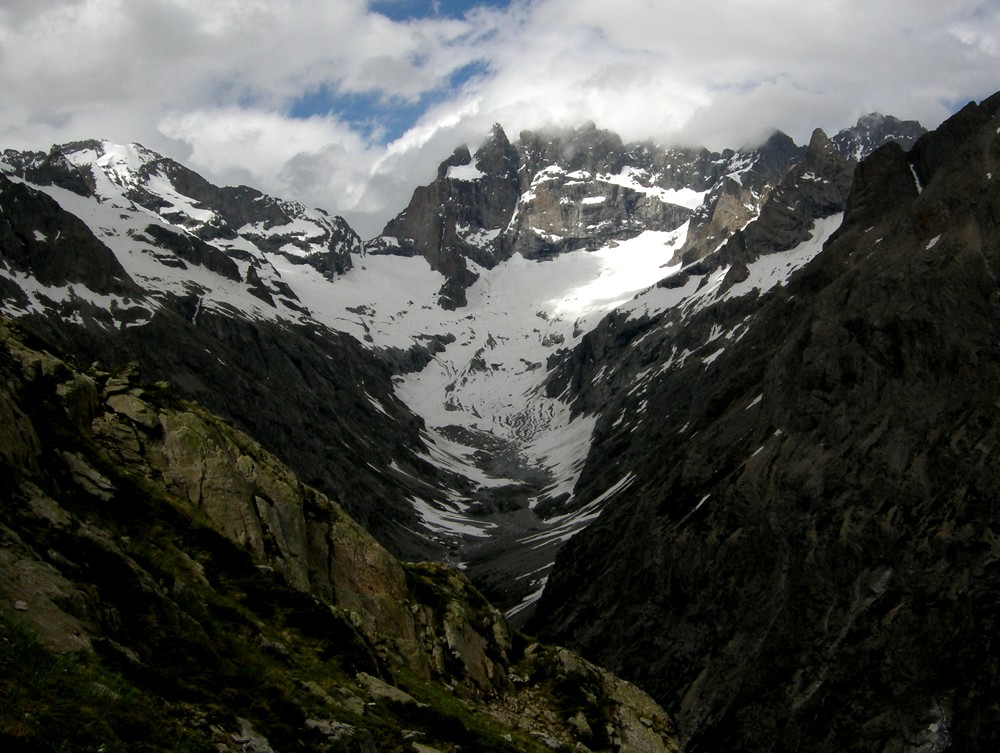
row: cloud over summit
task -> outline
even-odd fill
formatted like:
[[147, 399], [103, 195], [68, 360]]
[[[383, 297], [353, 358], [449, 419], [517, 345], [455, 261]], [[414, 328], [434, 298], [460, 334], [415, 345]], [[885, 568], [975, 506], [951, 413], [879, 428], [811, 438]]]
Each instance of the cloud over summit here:
[[45, 149], [51, 144], [85, 137], [139, 142], [182, 160], [217, 181], [246, 182], [269, 192], [345, 215], [367, 236], [405, 204], [414, 186], [432, 179], [437, 163], [462, 142], [477, 143], [497, 121], [514, 137], [520, 130], [594, 122], [627, 138], [718, 147], [751, 144], [778, 127], [802, 142], [816, 125], [834, 131], [873, 109], [936, 126], [955, 107], [993, 92], [1000, 67], [1000, 9], [995, 2], [898, 0], [875, 3], [847, 0], [805, 4], [781, 0], [718, 0], [712, 3], [575, 0], [525, 0], [502, 3], [335, 0], [8, 0], [0, 10], [0, 80], [6, 95], [0, 107], [0, 146]]

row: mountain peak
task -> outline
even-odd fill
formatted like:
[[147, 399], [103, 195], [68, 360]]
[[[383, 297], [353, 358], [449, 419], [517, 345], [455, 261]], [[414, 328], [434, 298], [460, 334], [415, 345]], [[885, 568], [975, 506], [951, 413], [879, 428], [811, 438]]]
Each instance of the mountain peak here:
[[817, 127], [813, 132], [808, 146], [806, 151], [813, 152], [823, 150], [829, 147], [831, 143], [829, 138], [823, 129]]
[[832, 139], [833, 144], [844, 157], [853, 162], [859, 162], [881, 146], [891, 141], [898, 143], [905, 151], [909, 150], [920, 136], [927, 131], [916, 121], [910, 120], [904, 121], [892, 116], [887, 116], [877, 112], [872, 112], [859, 117], [856, 124], [837, 133]]
[[487, 143], [494, 142], [499, 144], [508, 145], [510, 142], [503, 128], [500, 123], [494, 123], [488, 136]]

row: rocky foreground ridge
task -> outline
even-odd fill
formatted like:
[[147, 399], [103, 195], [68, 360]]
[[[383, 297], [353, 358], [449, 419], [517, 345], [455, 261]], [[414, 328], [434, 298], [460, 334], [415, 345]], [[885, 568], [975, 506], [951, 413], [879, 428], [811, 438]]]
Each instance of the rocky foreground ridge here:
[[[750, 308], [746, 295], [646, 317], [609, 317], [556, 369], [555, 390], [570, 389], [583, 409], [604, 406], [577, 494], [595, 493], [620, 478], [620, 491], [601, 517], [561, 549], [532, 627], [635, 681], [675, 714], [685, 750], [782, 751], [992, 751], [1000, 744], [997, 650], [1000, 400], [1000, 94], [969, 105], [906, 151], [892, 143], [857, 165], [841, 222], [812, 261]], [[745, 262], [784, 220], [765, 208], [759, 221], [721, 250], [729, 260], [701, 282], [736, 291], [747, 282]], [[818, 203], [837, 182], [832, 178], [813, 198]], [[827, 150], [822, 138], [813, 138], [817, 156]]]
[[388, 553], [326, 496], [307, 486], [245, 434], [181, 398], [166, 383], [144, 384], [134, 366], [112, 373], [82, 370], [28, 343], [8, 323], [0, 323], [0, 463], [5, 481], [0, 506], [0, 738], [4, 750], [419, 751], [677, 751], [668, 717], [645, 694], [563, 649], [544, 646], [512, 630], [460, 573], [442, 564], [403, 564]]

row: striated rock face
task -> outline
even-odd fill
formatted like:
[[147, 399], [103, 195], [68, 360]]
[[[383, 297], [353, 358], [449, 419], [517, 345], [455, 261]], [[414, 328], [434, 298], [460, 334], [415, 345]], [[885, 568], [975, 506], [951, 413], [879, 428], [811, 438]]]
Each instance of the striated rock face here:
[[[734, 265], [731, 271], [732, 279], [737, 279], [744, 272], [746, 264], [763, 255], [791, 250], [810, 237], [815, 221], [844, 211], [852, 180], [852, 171], [845, 159], [840, 156], [822, 130], [816, 129], [802, 159], [787, 171], [768, 196], [760, 211], [758, 219], [743, 229], [736, 230], [727, 242], [706, 262], [691, 269], [689, 273], [725, 265]], [[685, 254], [685, 261], [695, 261]]]
[[684, 187], [697, 194], [706, 178], [693, 169], [688, 173], [686, 182], [678, 182], [668, 153], [680, 162], [690, 162], [691, 155], [660, 150], [648, 144], [624, 144], [619, 136], [591, 125], [573, 131], [550, 133], [523, 132], [518, 143], [527, 182], [507, 237], [512, 250], [529, 258], [544, 258], [567, 251], [598, 248], [612, 241], [629, 239], [646, 230], [669, 231], [680, 227], [691, 214], [690, 207], [673, 202], [685, 200], [674, 196], [672, 190]]
[[687, 263], [696, 261], [716, 251], [738, 230], [747, 226], [757, 215], [765, 204], [771, 190], [784, 176], [790, 167], [802, 158], [803, 150], [784, 133], [776, 132], [760, 148], [745, 153], [728, 150], [711, 162], [722, 167], [706, 199], [693, 214], [686, 242], [680, 253], [681, 258]]
[[[842, 224], [810, 264], [756, 303], [745, 295], [684, 312], [683, 329], [675, 319], [612, 320], [573, 361], [579, 376], [565, 385], [600, 383], [605, 407], [578, 489], [604, 490], [609, 479], [628, 479], [601, 517], [562, 549], [531, 627], [636, 681], [676, 715], [687, 750], [775, 751], [994, 750], [1000, 741], [993, 635], [997, 628], [997, 508], [1000, 362], [995, 345], [1000, 336], [1000, 96], [965, 108], [906, 152], [896, 144], [885, 145], [858, 165]], [[819, 134], [810, 151], [829, 154]]]
[[305, 484], [249, 437], [195, 405], [179, 400], [167, 384], [141, 385], [133, 368], [118, 373], [84, 372], [28, 344], [5, 324], [0, 324], [0, 461], [5, 481], [0, 503], [0, 662], [4, 668], [0, 742], [11, 749], [135, 748], [241, 751], [568, 750], [677, 751], [670, 720], [647, 695], [564, 650], [543, 646], [516, 634], [460, 573], [442, 564], [401, 564], [328, 498]]

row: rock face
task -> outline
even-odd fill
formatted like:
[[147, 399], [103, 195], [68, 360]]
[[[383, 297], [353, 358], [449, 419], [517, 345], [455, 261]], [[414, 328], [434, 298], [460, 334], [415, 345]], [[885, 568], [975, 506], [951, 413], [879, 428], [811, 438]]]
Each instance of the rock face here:
[[[994, 750], [1000, 741], [993, 634], [997, 628], [997, 465], [1000, 295], [1000, 96], [965, 108], [907, 152], [896, 144], [885, 145], [858, 165], [840, 229], [796, 276], [763, 296], [691, 297], [700, 304], [658, 319], [611, 318], [567, 364], [563, 386], [581, 390], [581, 410], [601, 399], [605, 407], [579, 488], [606, 489], [609, 478], [628, 480], [601, 517], [562, 549], [531, 627], [636, 681], [677, 714], [682, 740], [689, 750]], [[826, 140], [817, 134], [809, 151], [827, 160], [818, 203], [833, 199], [843, 182]], [[770, 232], [754, 237], [747, 229], [747, 251], [773, 237]]]
[[[440, 305], [448, 310], [466, 305], [465, 290], [476, 281], [477, 275], [468, 268], [467, 259], [490, 269], [505, 256], [501, 236], [510, 221], [520, 194], [519, 158], [500, 126], [495, 126], [485, 144], [476, 152], [474, 161], [467, 147], [461, 147], [439, 167], [437, 179], [431, 184], [416, 189], [406, 210], [387, 224], [380, 238], [369, 244], [369, 250], [423, 256], [433, 269], [445, 275], [446, 281], [440, 292]], [[394, 240], [386, 246], [388, 237]]]
[[[823, 219], [844, 211], [852, 180], [852, 170], [845, 159], [840, 156], [822, 130], [816, 129], [802, 158], [783, 174], [768, 191], [757, 218], [742, 228], [734, 230], [727, 241], [713, 253], [698, 262], [698, 248], [688, 245], [683, 258], [688, 264], [681, 273], [670, 280], [672, 286], [693, 275], [702, 275], [725, 266], [729, 267], [724, 286], [746, 279], [748, 264], [765, 255], [789, 251], [810, 238], [816, 220]], [[717, 227], [712, 233], [721, 232]]]
[[[562, 252], [583, 249], [594, 250], [610, 242], [634, 237], [645, 230], [670, 231], [682, 225], [690, 215], [690, 208], [672, 202], [671, 189], [677, 188], [660, 167], [668, 159], [651, 145], [626, 144], [615, 134], [590, 125], [572, 132], [551, 134], [524, 132], [519, 142], [526, 175], [530, 177], [508, 235], [511, 250], [530, 258], [545, 258]], [[694, 192], [700, 190], [685, 182], [685, 187]]]
[[32, 277], [44, 286], [57, 287], [76, 282], [81, 283], [97, 294], [140, 298], [142, 289], [134, 283], [110, 250], [96, 239], [84, 223], [74, 216], [64, 212], [56, 202], [22, 184], [13, 182], [0, 174], [0, 199], [4, 211], [0, 226], [0, 241], [4, 250], [4, 260], [10, 268], [25, 276]]
[[715, 252], [737, 230], [746, 226], [754, 219], [766, 201], [770, 190], [803, 155], [803, 151], [785, 134], [777, 132], [759, 149], [746, 153], [728, 151], [712, 162], [726, 167], [718, 176], [704, 202], [696, 210], [692, 218], [687, 240], [680, 254], [685, 262], [693, 262]]
[[668, 717], [644, 693], [562, 649], [543, 646], [515, 633], [459, 572], [441, 564], [401, 564], [326, 496], [303, 483], [256, 442], [194, 404], [181, 401], [166, 383], [142, 384], [135, 369], [112, 373], [78, 371], [0, 324], [0, 459], [5, 481], [0, 503], [0, 661], [3, 667], [0, 741], [8, 749], [113, 749], [259, 751], [547, 750], [600, 748], [627, 751], [677, 751]]
[[415, 191], [407, 209], [387, 224], [381, 236], [365, 244], [368, 253], [422, 256], [447, 279], [440, 292], [440, 304], [448, 309], [467, 305], [465, 291], [478, 279], [466, 260], [490, 269], [513, 254], [542, 260], [567, 251], [593, 250], [652, 231], [672, 232], [691, 221], [687, 241], [681, 252], [694, 261], [715, 250], [735, 232], [757, 216], [770, 191], [805, 151], [779, 132], [758, 149], [717, 153], [701, 150], [668, 149], [649, 143], [625, 144], [618, 135], [589, 125], [575, 130], [552, 132], [524, 132], [513, 145], [497, 125], [474, 157], [463, 146], [439, 167], [436, 181]]
[[907, 152], [926, 131], [917, 121], [903, 121], [892, 116], [886, 116], [879, 113], [870, 113], [859, 118], [855, 126], [841, 130], [832, 139], [834, 146], [843, 157], [854, 163], [859, 162], [878, 148], [890, 142], [896, 143]]

